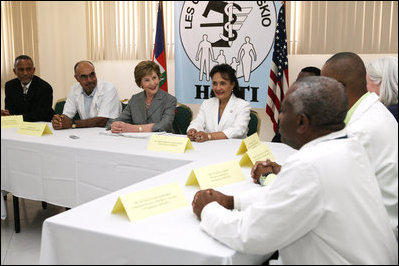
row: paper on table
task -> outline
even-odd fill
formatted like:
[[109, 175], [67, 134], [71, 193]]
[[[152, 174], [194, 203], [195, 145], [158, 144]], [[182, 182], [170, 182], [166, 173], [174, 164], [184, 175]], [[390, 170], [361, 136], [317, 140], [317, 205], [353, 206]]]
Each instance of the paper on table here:
[[165, 132], [130, 132], [126, 133], [121, 133], [122, 136], [127, 137], [134, 138], [138, 138], [143, 139], [151, 137], [153, 135], [162, 135], [167, 133]]
[[148, 138], [153, 135], [159, 135], [166, 134], [166, 132], [135, 132], [117, 133], [113, 133], [110, 131], [107, 131], [103, 132], [99, 132], [100, 135], [113, 136], [119, 136], [131, 138], [145, 139]]
[[127, 215], [130, 221], [135, 221], [169, 211], [187, 206], [188, 202], [178, 182], [169, 184], [141, 191], [137, 191], [129, 194], [119, 196], [117, 201], [112, 211], [114, 213], [126, 212]]

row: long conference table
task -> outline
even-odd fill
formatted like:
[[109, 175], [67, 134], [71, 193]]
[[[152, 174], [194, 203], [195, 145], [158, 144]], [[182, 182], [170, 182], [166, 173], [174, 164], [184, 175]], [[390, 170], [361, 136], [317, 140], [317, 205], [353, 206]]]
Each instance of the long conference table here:
[[[149, 135], [111, 136], [102, 128], [72, 129], [56, 131], [48, 123], [54, 133], [40, 137], [17, 134], [16, 128], [1, 129], [1, 189], [23, 198], [44, 201], [72, 209], [46, 219], [43, 225], [40, 259], [40, 264], [260, 264], [271, 255], [267, 254], [262, 256], [237, 252], [214, 239], [200, 229], [199, 221], [192, 211], [191, 202], [199, 187], [184, 185], [193, 169], [233, 160], [239, 161], [243, 155], [236, 155], [242, 140], [236, 139], [210, 141], [202, 143], [192, 143], [194, 150], [188, 150], [184, 153], [153, 151], [147, 149]], [[185, 207], [132, 222], [124, 214], [110, 214], [119, 196], [160, 186], [178, 182], [189, 204]], [[216, 188], [223, 193], [232, 194], [257, 187], [252, 181], [249, 167], [242, 167], [246, 180]], [[295, 150], [283, 144], [275, 143], [268, 143], [276, 161], [282, 164]]]

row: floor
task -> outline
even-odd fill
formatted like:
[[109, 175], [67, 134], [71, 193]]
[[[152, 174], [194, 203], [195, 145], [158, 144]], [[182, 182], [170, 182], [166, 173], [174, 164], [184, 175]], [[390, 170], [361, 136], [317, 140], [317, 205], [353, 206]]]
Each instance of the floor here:
[[1, 220], [1, 265], [22, 265], [26, 264], [35, 265], [39, 264], [40, 254], [41, 237], [42, 225], [45, 219], [62, 212], [66, 209], [63, 207], [47, 204], [45, 211], [42, 207], [41, 201], [35, 201], [24, 199], [19, 200], [21, 226], [20, 233], [15, 233], [14, 228], [14, 220], [12, 199], [12, 195], [9, 193], [5, 202], [8, 217], [4, 220]]

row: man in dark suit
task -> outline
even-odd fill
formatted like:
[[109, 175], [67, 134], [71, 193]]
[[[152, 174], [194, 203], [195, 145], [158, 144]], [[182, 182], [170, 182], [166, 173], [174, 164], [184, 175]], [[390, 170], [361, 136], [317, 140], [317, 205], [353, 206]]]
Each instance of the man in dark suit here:
[[23, 120], [29, 122], [42, 121], [46, 121], [50, 122], [54, 112], [52, 108], [53, 94], [53, 89], [48, 83], [37, 76], [34, 75], [35, 69], [33, 61], [29, 56], [21, 55], [15, 59], [14, 68], [13, 70], [17, 78], [11, 80], [5, 83], [5, 110], [1, 110], [1, 115], [23, 115]]

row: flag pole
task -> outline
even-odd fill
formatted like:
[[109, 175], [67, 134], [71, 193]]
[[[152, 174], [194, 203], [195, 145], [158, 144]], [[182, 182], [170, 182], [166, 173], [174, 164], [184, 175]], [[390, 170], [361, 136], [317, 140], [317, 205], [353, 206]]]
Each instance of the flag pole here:
[[164, 45], [165, 61], [165, 68], [166, 76], [166, 80], [168, 80], [167, 77], [168, 74], [167, 69], [167, 43], [165, 41], [165, 29], [164, 24], [163, 7], [163, 1], [159, 1], [159, 4], [161, 9], [161, 13], [162, 29], [163, 41]]

